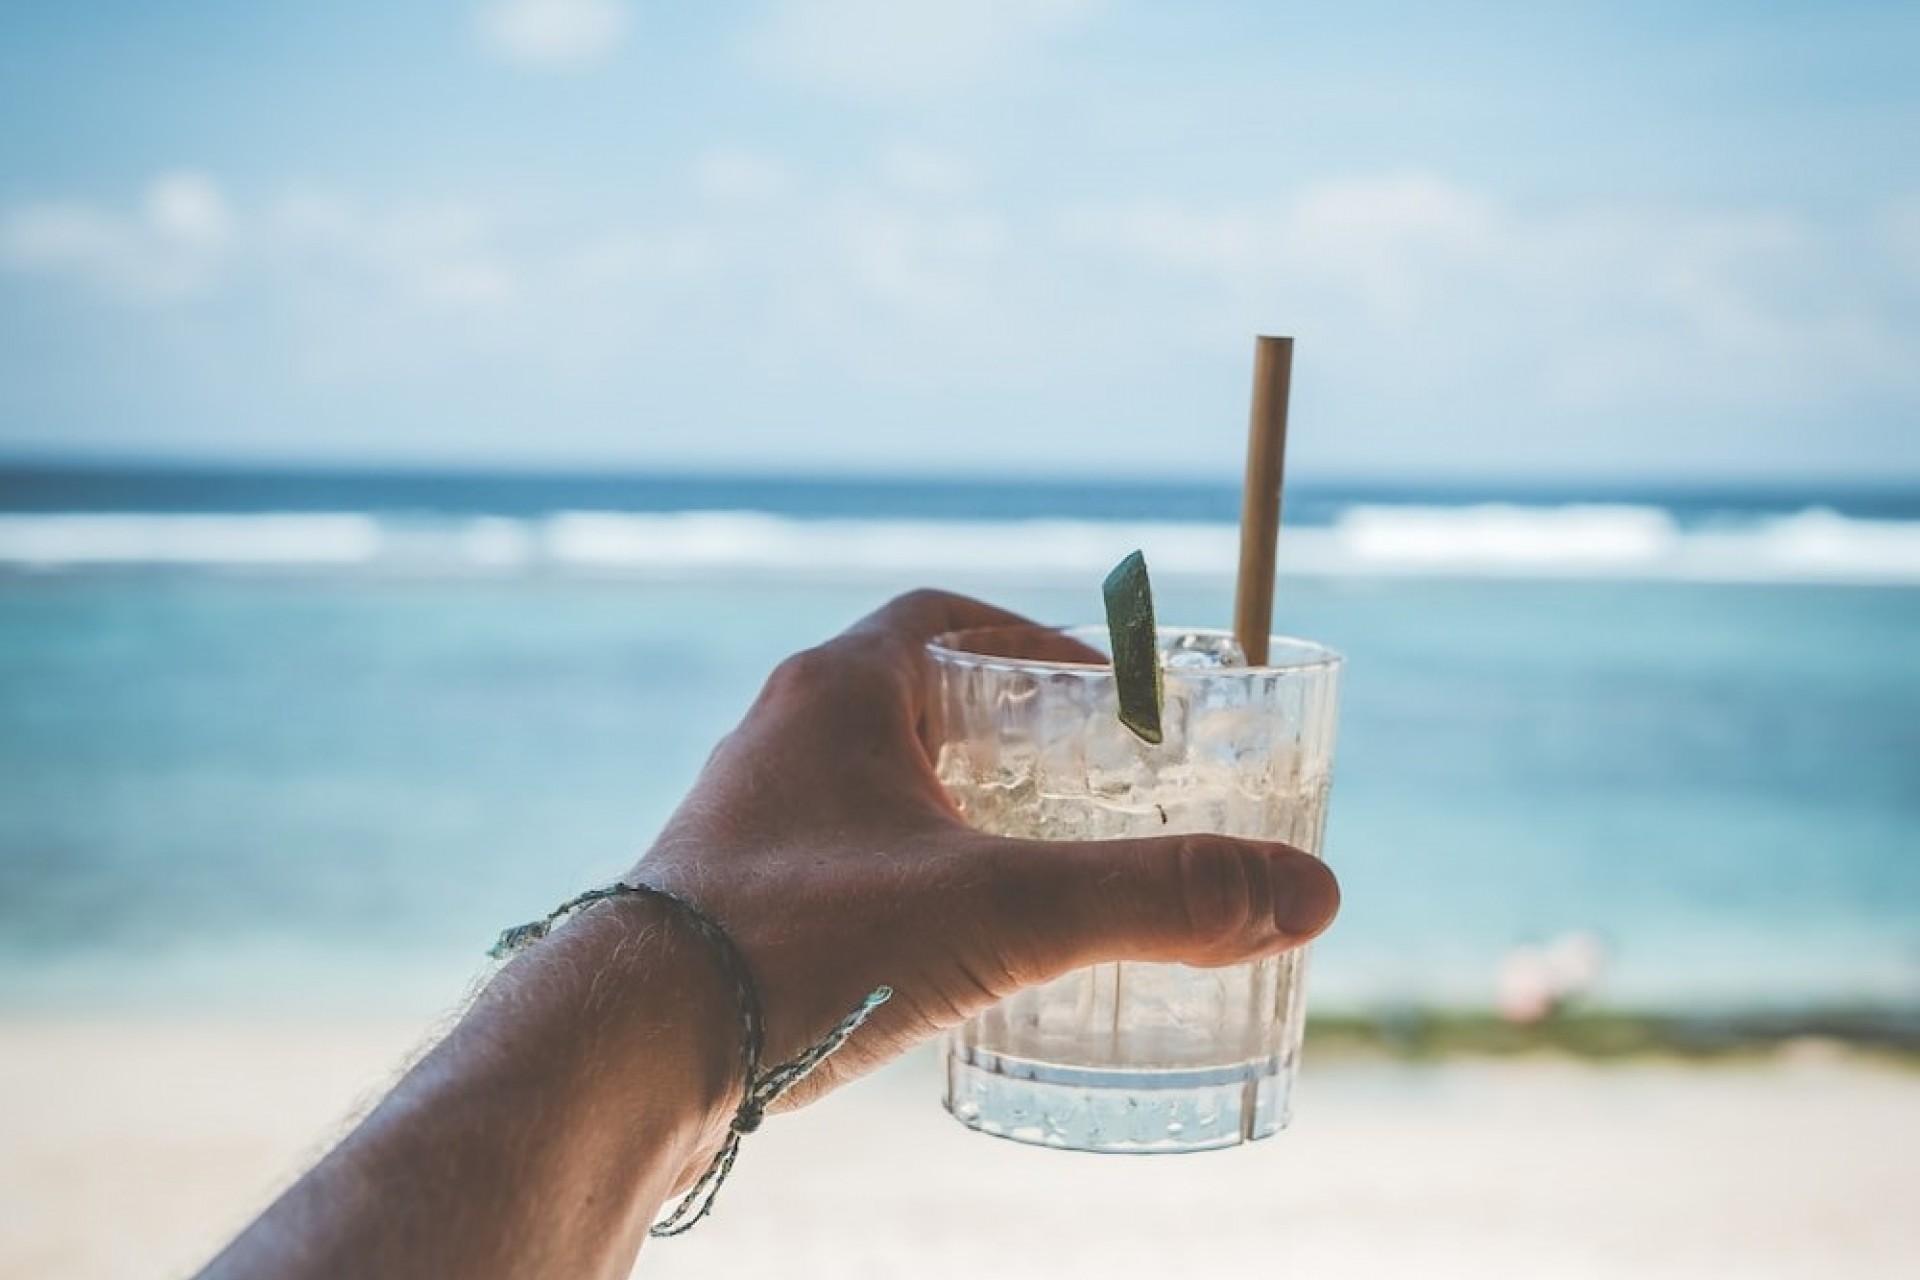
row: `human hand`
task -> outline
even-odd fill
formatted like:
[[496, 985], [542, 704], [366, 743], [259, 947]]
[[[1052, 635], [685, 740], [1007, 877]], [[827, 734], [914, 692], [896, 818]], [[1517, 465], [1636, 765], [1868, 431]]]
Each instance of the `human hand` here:
[[[767, 1062], [784, 1059], [831, 1027], [878, 985], [892, 985], [896, 996], [785, 1100], [792, 1104], [873, 1066], [1018, 989], [1090, 963], [1119, 959], [1231, 964], [1297, 946], [1325, 927], [1339, 904], [1334, 877], [1300, 850], [1211, 836], [1058, 844], [997, 838], [968, 829], [945, 796], [929, 758], [927, 639], [954, 629], [1003, 625], [1034, 641], [1033, 623], [965, 598], [923, 591], [895, 601], [832, 641], [781, 664], [738, 729], [724, 741], [633, 877], [692, 898], [724, 925], [757, 978], [765, 1017]], [[723, 1096], [737, 1063], [739, 1015], [706, 943], [665, 925], [676, 914], [636, 894], [589, 912], [500, 971], [449, 1032], [344, 1139], [221, 1252], [201, 1274], [212, 1277], [627, 1275], [660, 1205], [710, 1168], [709, 1196], [728, 1166], [710, 1162], [738, 1099]]]
[[781, 1060], [815, 1039], [878, 985], [891, 985], [895, 997], [788, 1099], [788, 1105], [815, 1096], [1021, 989], [1089, 964], [1115, 960], [1177, 961], [1204, 966], [1240, 963], [1298, 946], [1325, 929], [1339, 905], [1338, 883], [1320, 860], [1283, 845], [1195, 835], [1053, 844], [986, 835], [968, 828], [946, 797], [929, 758], [929, 639], [948, 631], [976, 627], [1033, 628], [1021, 617], [964, 597], [924, 590], [899, 598], [829, 642], [785, 661], [773, 674], [739, 728], [718, 746], [694, 788], [632, 875], [700, 902], [727, 927], [756, 976], [766, 1016], [768, 1061]]

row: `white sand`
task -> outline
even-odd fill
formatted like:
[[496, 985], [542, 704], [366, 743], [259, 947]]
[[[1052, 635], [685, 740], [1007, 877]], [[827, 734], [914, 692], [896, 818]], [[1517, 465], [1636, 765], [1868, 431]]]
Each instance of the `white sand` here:
[[[1099, 1158], [1038, 1151], [967, 1134], [938, 1110], [930, 1061], [917, 1060], [756, 1134], [714, 1218], [686, 1238], [650, 1245], [639, 1274], [658, 1277], [1167, 1277], [1245, 1273], [1329, 1277], [1848, 1277], [1852, 1280], [1920, 1276], [1920, 1075], [1807, 1053], [1769, 1066], [1707, 1069], [1486, 1063], [1427, 1068], [1331, 1063], [1311, 1072], [1293, 1131], [1248, 1149], [1182, 1158]], [[335, 1021], [297, 1024], [61, 1023], [16, 1019], [0, 1022], [0, 1277], [42, 1280], [186, 1274], [281, 1183], [422, 1034], [416, 1026]]]

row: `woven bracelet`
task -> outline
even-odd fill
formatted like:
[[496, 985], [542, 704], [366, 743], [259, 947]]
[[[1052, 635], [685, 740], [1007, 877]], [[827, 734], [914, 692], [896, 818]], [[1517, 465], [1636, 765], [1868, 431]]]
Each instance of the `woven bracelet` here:
[[831, 1030], [792, 1059], [762, 1071], [760, 1062], [764, 1041], [764, 1022], [758, 988], [743, 956], [718, 921], [697, 905], [675, 893], [646, 884], [618, 882], [587, 891], [561, 904], [540, 920], [505, 930], [488, 953], [495, 959], [507, 959], [544, 937], [565, 917], [597, 902], [624, 896], [638, 896], [661, 902], [681, 915], [719, 958], [733, 987], [742, 1019], [741, 1064], [744, 1093], [721, 1147], [675, 1209], [649, 1229], [658, 1238], [683, 1233], [706, 1216], [734, 1164], [741, 1138], [757, 1129], [771, 1106], [839, 1049], [893, 993], [891, 987], [879, 986]]

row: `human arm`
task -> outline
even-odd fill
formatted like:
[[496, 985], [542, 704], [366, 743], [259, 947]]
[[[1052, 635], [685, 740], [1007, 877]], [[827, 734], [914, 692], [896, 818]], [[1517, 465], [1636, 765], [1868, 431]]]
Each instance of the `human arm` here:
[[[1324, 927], [1337, 907], [1337, 886], [1319, 862], [1287, 847], [1200, 836], [1059, 845], [987, 837], [964, 826], [939, 787], [925, 742], [925, 640], [948, 629], [1022, 621], [972, 600], [926, 592], [901, 598], [832, 641], [783, 663], [630, 877], [683, 894], [723, 922], [756, 977], [765, 1011], [768, 1061], [791, 1057], [884, 982], [896, 995], [788, 1101], [796, 1103], [861, 1073], [1020, 988], [1086, 964], [1120, 958], [1230, 964], [1297, 945]], [[451, 1032], [351, 1134], [209, 1266], [206, 1276], [626, 1274], [660, 1205], [689, 1182], [722, 1140], [741, 1091], [737, 1000], [712, 952], [673, 910], [645, 898], [600, 903], [505, 967]]]

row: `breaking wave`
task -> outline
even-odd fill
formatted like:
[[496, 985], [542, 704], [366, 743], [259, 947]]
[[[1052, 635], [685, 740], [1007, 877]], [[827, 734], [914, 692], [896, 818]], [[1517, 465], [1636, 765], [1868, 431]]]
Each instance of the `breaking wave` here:
[[[1161, 577], [1230, 577], [1237, 552], [1236, 532], [1226, 524], [1045, 519], [990, 521], [787, 517], [752, 511], [629, 512], [564, 511], [532, 516], [402, 516], [356, 512], [236, 514], [0, 514], [0, 569], [46, 573], [115, 568], [496, 575], [532, 573], [617, 574], [670, 578], [776, 577], [850, 579], [913, 577], [931, 580], [1086, 581], [1138, 546]], [[1281, 573], [1320, 576], [1599, 578], [1715, 582], [1920, 585], [1920, 521], [1857, 519], [1822, 508], [1685, 525], [1662, 507], [1639, 505], [1362, 505], [1347, 506], [1330, 524], [1286, 528], [1281, 543]]]

